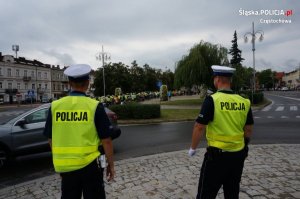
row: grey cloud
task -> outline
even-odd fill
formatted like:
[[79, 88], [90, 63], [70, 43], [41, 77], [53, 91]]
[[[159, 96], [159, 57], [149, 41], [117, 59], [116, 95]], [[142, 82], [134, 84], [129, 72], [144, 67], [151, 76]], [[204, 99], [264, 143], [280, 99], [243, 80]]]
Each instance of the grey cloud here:
[[66, 53], [61, 53], [54, 51], [56, 50], [51, 50], [49, 51], [43, 51], [44, 54], [45, 52], [45, 54], [56, 58], [57, 60], [57, 64], [60, 63], [61, 63], [66, 66], [70, 65], [75, 64], [75, 62], [72, 56]]
[[[13, 0], [7, 1], [1, 0], [0, 13], [0, 52], [11, 53], [11, 45], [16, 43], [20, 45], [23, 54], [31, 52], [41, 51], [48, 56], [52, 57], [62, 64], [78, 62], [78, 56], [73, 57], [70, 55], [84, 53], [94, 55], [93, 48], [98, 43], [115, 47], [125, 43], [120, 52], [127, 52], [112, 56], [121, 59], [115, 61], [131, 60], [137, 59], [138, 63], [146, 63], [159, 67], [171, 66], [195, 44], [202, 39], [214, 43], [219, 43], [223, 46], [230, 48], [233, 32], [237, 30], [240, 41], [239, 46], [243, 51], [246, 59], [244, 63], [250, 65], [252, 64], [251, 45], [240, 42], [244, 34], [251, 30], [251, 24], [254, 20], [256, 28], [264, 30], [265, 34], [265, 40], [257, 45], [258, 50], [257, 59], [263, 59], [267, 62], [257, 62], [262, 65], [271, 64], [273, 68], [283, 64], [288, 64], [285, 59], [292, 59], [293, 53], [297, 48], [293, 46], [283, 51], [273, 48], [279, 46], [290, 47], [289, 41], [300, 44], [298, 27], [300, 27], [299, 15], [300, 1], [280, 1], [275, 4], [273, 0], [256, 1], [247, 1], [233, 0], [229, 3], [221, 0], [207, 1], [191, 0], [187, 1], [181, 0], [128, 0], [124, 1], [120, 0], [91, 0], [87, 1], [77, 0], [64, 0], [57, 2], [46, 0], [41, 1], [35, 0], [29, 0], [23, 1]], [[291, 17], [294, 22], [290, 25], [274, 24], [259, 24], [259, 16], [239, 16], [239, 9], [251, 10], [270, 9], [293, 9], [295, 14]], [[195, 37], [183, 40], [186, 44], [179, 43], [170, 45], [164, 42], [153, 51], [153, 46], [149, 46], [149, 41], [157, 40], [161, 41], [174, 36], [182, 37], [183, 35], [187, 37], [191, 35], [199, 35], [199, 39]], [[143, 47], [137, 50], [135, 46], [129, 44], [136, 42], [144, 43]], [[83, 56], [88, 59], [86, 63], [94, 62], [94, 56]], [[90, 47], [86, 49], [76, 46], [79, 43]], [[34, 53], [29, 55], [32, 59], [36, 58]], [[65, 49], [57, 53], [57, 49]], [[48, 60], [40, 60], [46, 63]], [[278, 64], [280, 58], [282, 61]]]

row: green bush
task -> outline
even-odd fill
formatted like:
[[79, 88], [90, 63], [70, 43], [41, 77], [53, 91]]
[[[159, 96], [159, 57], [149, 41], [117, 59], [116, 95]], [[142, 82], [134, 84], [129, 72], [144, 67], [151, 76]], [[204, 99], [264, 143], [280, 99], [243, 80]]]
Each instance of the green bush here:
[[257, 92], [253, 93], [253, 101], [252, 98], [252, 92], [250, 91], [244, 91], [240, 93], [240, 95], [246, 98], [250, 99], [250, 100], [252, 104], [256, 104], [261, 103], [264, 99], [264, 94], [261, 92]]
[[110, 109], [116, 113], [119, 119], [144, 119], [159, 118], [161, 113], [160, 112], [160, 105], [150, 104], [141, 104], [131, 103], [133, 104], [119, 105], [114, 105], [109, 107]]

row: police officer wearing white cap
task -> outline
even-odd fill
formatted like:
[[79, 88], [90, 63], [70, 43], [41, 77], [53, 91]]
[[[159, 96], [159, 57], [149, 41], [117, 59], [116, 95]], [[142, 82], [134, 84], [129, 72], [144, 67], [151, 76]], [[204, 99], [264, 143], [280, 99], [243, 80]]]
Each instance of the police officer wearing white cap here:
[[60, 99], [52, 102], [46, 123], [44, 135], [48, 137], [52, 152], [54, 168], [56, 172], [60, 173], [62, 181], [61, 185], [62, 199], [80, 199], [82, 195], [86, 199], [106, 199], [103, 180], [103, 169], [99, 161], [100, 154], [98, 147], [102, 145], [106, 155], [108, 164], [106, 173], [108, 181], [111, 181], [115, 176], [113, 157], [113, 145], [110, 137], [112, 127], [110, 122], [101, 103], [95, 100], [90, 98], [85, 95], [89, 85], [89, 76], [91, 69], [90, 65], [80, 64], [68, 67], [63, 73], [68, 76], [71, 89], [69, 96]]
[[244, 165], [244, 161], [248, 154], [248, 143], [252, 134], [253, 118], [249, 100], [244, 98], [239, 95], [233, 93], [231, 89], [231, 77], [236, 69], [224, 66], [217, 66], [213, 65], [212, 67], [214, 78], [214, 82], [217, 92], [206, 98], [203, 104], [199, 115], [196, 120], [193, 130], [192, 141], [189, 152], [190, 157], [195, 155], [197, 146], [206, 128], [207, 148], [201, 169], [198, 187], [197, 199], [207, 199], [216, 198], [219, 189], [223, 186], [224, 194], [225, 199], [235, 199], [239, 198], [239, 193], [241, 177]]

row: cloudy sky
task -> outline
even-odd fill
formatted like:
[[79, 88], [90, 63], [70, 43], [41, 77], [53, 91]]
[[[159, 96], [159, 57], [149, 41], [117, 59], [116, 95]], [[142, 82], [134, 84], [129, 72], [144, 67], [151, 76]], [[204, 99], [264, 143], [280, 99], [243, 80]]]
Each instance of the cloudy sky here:
[[[14, 55], [11, 49], [13, 44], [17, 44], [21, 47], [18, 55], [32, 60], [36, 59], [44, 63], [55, 65], [70, 65], [76, 63], [88, 63], [95, 69], [103, 65], [96, 59], [96, 55], [101, 51], [101, 46], [104, 45], [104, 51], [110, 53], [112, 62], [122, 62], [128, 65], [135, 59], [139, 65], [149, 64], [151, 67], [174, 70], [175, 63], [184, 55], [188, 54], [189, 48], [203, 40], [230, 48], [234, 30], [237, 30], [239, 47], [242, 51], [242, 57], [245, 58], [244, 65], [252, 68], [252, 42], [244, 43], [244, 35], [252, 30], [252, 21], [255, 25], [255, 30], [264, 30], [264, 39], [261, 43], [256, 39], [256, 69], [260, 70], [269, 68], [273, 70], [289, 72], [299, 67], [300, 61], [300, 0], [252, 0], [247, 1], [233, 0], [229, 1], [219, 0], [89, 0], [62, 0], [58, 1], [48, 0], [0, 0], [0, 53]], [[282, 11], [286, 14], [281, 15]]]

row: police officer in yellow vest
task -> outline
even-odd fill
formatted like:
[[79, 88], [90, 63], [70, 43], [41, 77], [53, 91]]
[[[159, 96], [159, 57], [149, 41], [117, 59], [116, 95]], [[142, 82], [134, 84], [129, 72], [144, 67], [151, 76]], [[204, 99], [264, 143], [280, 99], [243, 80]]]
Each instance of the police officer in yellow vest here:
[[110, 122], [101, 103], [95, 100], [90, 98], [85, 95], [89, 85], [89, 74], [92, 68], [88, 65], [80, 64], [68, 67], [63, 73], [68, 76], [71, 89], [70, 95], [59, 100], [52, 102], [49, 112], [45, 128], [44, 135], [48, 137], [52, 152], [54, 168], [56, 172], [60, 173], [62, 181], [61, 185], [62, 199], [80, 199], [82, 195], [86, 199], [105, 199], [105, 193], [103, 179], [103, 169], [99, 160], [100, 154], [98, 149], [99, 145], [103, 145], [107, 159], [108, 164], [106, 173], [108, 182], [112, 180], [115, 174], [113, 159], [113, 147], [110, 135], [112, 127]]
[[235, 199], [239, 198], [239, 192], [241, 177], [244, 165], [244, 161], [248, 153], [248, 143], [252, 134], [253, 118], [249, 100], [233, 93], [231, 89], [231, 77], [236, 69], [233, 68], [213, 65], [212, 67], [214, 78], [214, 82], [217, 92], [206, 98], [203, 104], [199, 115], [194, 125], [191, 146], [188, 155], [193, 156], [196, 152], [197, 146], [206, 128], [206, 135], [208, 147], [206, 151], [201, 169], [198, 187], [197, 199], [207, 199], [216, 198], [219, 189], [223, 186], [224, 194], [225, 199]]

